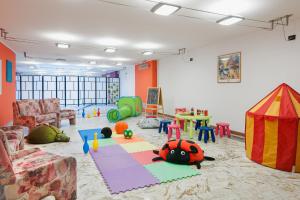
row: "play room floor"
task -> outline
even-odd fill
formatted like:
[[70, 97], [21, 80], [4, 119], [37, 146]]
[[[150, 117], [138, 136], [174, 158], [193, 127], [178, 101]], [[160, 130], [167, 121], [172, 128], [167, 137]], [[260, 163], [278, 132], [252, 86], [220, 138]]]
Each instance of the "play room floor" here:
[[[63, 129], [71, 138], [71, 143], [57, 143], [45, 145], [35, 145], [47, 151], [63, 155], [76, 157], [77, 162], [78, 190], [77, 192], [79, 200], [107, 200], [111, 199], [148, 200], [153, 199], [164, 200], [185, 199], [189, 200], [196, 199], [215, 199], [245, 200], [276, 199], [293, 200], [300, 199], [300, 174], [288, 173], [275, 170], [256, 164], [248, 160], [245, 156], [244, 147], [244, 143], [240, 141], [226, 138], [217, 138], [216, 143], [211, 143], [205, 144], [201, 141], [200, 144], [208, 156], [216, 157], [216, 161], [211, 162], [207, 161], [203, 162], [200, 171], [200, 175], [185, 179], [168, 183], [164, 183], [157, 185], [127, 192], [116, 195], [111, 195], [106, 186], [90, 155], [84, 155], [82, 149], [83, 143], [77, 130], [98, 128], [106, 126], [114, 126], [106, 120], [104, 113], [100, 118], [83, 119], [79, 118], [76, 126], [69, 126], [67, 122], [63, 122]], [[157, 130], [152, 129], [144, 130], [137, 127], [136, 124], [141, 117], [136, 118], [130, 118], [126, 120], [135, 134], [147, 141], [159, 147], [166, 141], [166, 134], [158, 134]], [[33, 145], [26, 145], [29, 148]], [[182, 137], [186, 138], [186, 134]]]

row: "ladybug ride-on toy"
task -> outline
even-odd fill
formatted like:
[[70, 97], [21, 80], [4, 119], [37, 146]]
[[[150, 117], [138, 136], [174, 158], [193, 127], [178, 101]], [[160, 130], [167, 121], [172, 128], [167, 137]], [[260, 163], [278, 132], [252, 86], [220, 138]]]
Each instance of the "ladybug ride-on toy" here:
[[160, 156], [152, 159], [153, 161], [164, 160], [168, 162], [179, 164], [188, 164], [192, 165], [195, 164], [199, 170], [201, 167], [200, 163], [205, 160], [211, 161], [215, 160], [214, 158], [210, 157], [204, 156], [204, 152], [200, 147], [199, 145], [192, 141], [188, 140], [169, 140], [159, 151], [157, 150], [153, 150], [153, 154], [154, 153]]

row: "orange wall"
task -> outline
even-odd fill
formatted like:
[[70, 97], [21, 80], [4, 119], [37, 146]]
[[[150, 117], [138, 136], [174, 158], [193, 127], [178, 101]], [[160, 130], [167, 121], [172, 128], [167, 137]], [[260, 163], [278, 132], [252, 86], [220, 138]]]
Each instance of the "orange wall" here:
[[147, 61], [148, 67], [146, 68], [140, 68], [139, 65], [135, 65], [135, 95], [141, 97], [144, 103], [146, 102], [147, 95], [147, 91], [149, 87], [157, 87], [157, 61], [155, 60], [151, 60], [153, 61]]
[[[12, 102], [15, 101], [16, 97], [16, 79], [15, 81], [16, 75], [16, 57], [15, 53], [3, 44], [0, 41], [0, 58], [2, 61], [2, 67], [0, 70], [2, 70], [2, 92], [0, 95], [0, 126], [5, 125], [9, 122], [13, 120]], [[8, 60], [12, 62], [13, 66], [13, 82], [11, 83], [6, 82], [6, 60]]]

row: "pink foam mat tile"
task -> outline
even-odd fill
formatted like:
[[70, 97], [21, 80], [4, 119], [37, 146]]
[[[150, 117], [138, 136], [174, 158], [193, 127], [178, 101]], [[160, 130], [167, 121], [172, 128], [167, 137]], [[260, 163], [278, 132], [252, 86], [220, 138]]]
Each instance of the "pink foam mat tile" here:
[[[154, 154], [152, 150], [148, 150], [150, 151], [146, 151], [131, 153], [130, 155], [138, 162], [143, 165], [147, 165], [155, 162], [152, 161], [153, 158], [158, 157], [158, 155]], [[154, 161], [157, 162], [161, 162], [159, 161]]]

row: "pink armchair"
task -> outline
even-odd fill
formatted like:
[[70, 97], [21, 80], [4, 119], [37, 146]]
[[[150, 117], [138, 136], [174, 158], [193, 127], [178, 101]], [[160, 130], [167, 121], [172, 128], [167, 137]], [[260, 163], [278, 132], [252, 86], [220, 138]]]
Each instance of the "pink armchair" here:
[[42, 110], [42, 112], [46, 114], [49, 113], [57, 113], [58, 122], [58, 126], [59, 128], [61, 124], [61, 120], [69, 120], [69, 121], [71, 125], [75, 125], [76, 123], [76, 113], [74, 110], [68, 109], [61, 109], [60, 106], [60, 99], [56, 98], [51, 98], [53, 99], [47, 99], [41, 100]]
[[75, 158], [69, 157], [64, 157], [48, 153], [36, 148], [28, 150], [21, 150], [14, 154], [9, 154], [6, 147], [7, 145], [7, 139], [5, 135], [0, 135], [0, 199], [13, 200], [18, 200], [22, 199], [27, 200], [37, 200], [49, 196], [54, 196], [58, 200], [72, 200], [76, 199], [77, 182], [76, 171], [76, 162]]
[[46, 124], [44, 123], [51, 124], [57, 126], [58, 124], [57, 114], [55, 113], [48, 113], [46, 114], [42, 112], [41, 106], [39, 100], [19, 100], [21, 101], [14, 102], [13, 105], [13, 117], [14, 117], [13, 121], [14, 125], [19, 125], [28, 127], [30, 130], [35, 127], [41, 124]]

